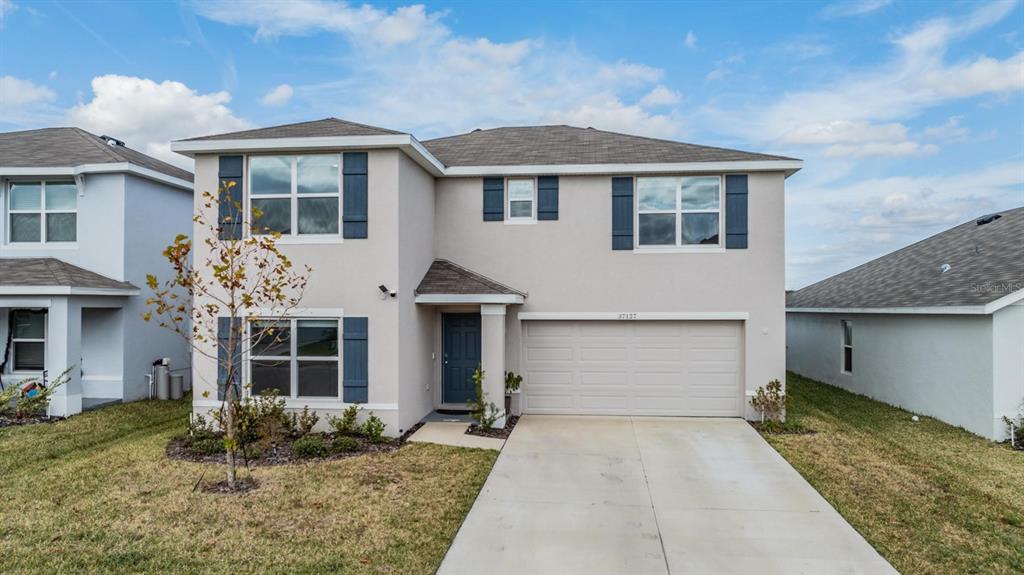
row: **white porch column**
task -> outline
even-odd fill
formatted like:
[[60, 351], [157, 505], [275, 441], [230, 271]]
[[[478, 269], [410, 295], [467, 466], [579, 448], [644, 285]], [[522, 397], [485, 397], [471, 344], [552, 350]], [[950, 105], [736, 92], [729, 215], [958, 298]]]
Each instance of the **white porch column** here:
[[54, 391], [49, 408], [49, 415], [65, 417], [81, 413], [82, 409], [81, 365], [81, 306], [66, 296], [53, 299], [48, 311], [45, 357], [45, 364], [50, 383], [69, 367], [75, 366], [68, 374], [68, 381]]
[[501, 414], [494, 424], [498, 428], [505, 426], [504, 397], [505, 350], [505, 324], [506, 304], [481, 304], [480, 308], [481, 320], [481, 364], [485, 374], [483, 385], [484, 394], [487, 402], [493, 402]]

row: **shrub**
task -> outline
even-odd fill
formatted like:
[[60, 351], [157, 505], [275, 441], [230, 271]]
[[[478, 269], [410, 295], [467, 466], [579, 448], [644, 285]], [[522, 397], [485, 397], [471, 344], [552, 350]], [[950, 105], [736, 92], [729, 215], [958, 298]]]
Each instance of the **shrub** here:
[[505, 373], [505, 393], [509, 394], [513, 392], [518, 391], [523, 380], [522, 376], [510, 371]]
[[361, 428], [362, 433], [371, 443], [380, 443], [384, 441], [383, 434], [387, 425], [371, 411]]
[[[278, 397], [276, 392], [272, 390], [265, 392], [257, 397], [245, 397], [239, 401], [236, 411], [236, 423], [239, 439], [242, 445], [255, 444], [266, 446], [281, 443], [295, 431], [291, 419], [285, 411], [286, 400]], [[221, 409], [213, 413], [219, 429], [223, 433], [225, 429]]]
[[190, 450], [194, 453], [200, 455], [215, 455], [226, 451], [223, 439], [219, 437], [213, 436], [211, 437], [205, 437], [190, 440], [188, 444]]
[[762, 423], [767, 419], [779, 419], [786, 406], [786, 396], [782, 389], [782, 385], [780, 381], [776, 379], [771, 381], [765, 386], [759, 387], [750, 401], [750, 405], [760, 413]]
[[308, 406], [305, 405], [301, 413], [297, 415], [293, 413], [292, 416], [292, 427], [302, 436], [310, 434], [320, 418], [315, 411], [310, 412]]
[[486, 372], [478, 365], [472, 376], [475, 387], [475, 399], [468, 403], [471, 417], [482, 430], [491, 430], [501, 413], [493, 402], [487, 402], [485, 394], [482, 387], [484, 378]]
[[328, 453], [328, 448], [322, 436], [317, 434], [310, 434], [297, 439], [292, 445], [292, 450], [294, 455], [301, 458], [325, 457]]
[[[74, 366], [67, 369], [44, 387], [42, 382], [36, 378], [24, 380], [13, 386], [13, 391], [6, 391], [0, 398], [4, 405], [0, 406], [0, 410], [8, 412], [18, 419], [23, 419], [45, 414], [53, 392], [68, 381], [68, 375]], [[13, 407], [10, 405], [13, 398]], [[25, 389], [30, 389], [26, 394]]]
[[1003, 420], [1007, 427], [1007, 435], [1012, 447], [1019, 449], [1024, 449], [1024, 403], [1022, 404], [1020, 412], [1014, 417], [1003, 416]]
[[187, 436], [189, 441], [193, 442], [205, 439], [218, 438], [217, 433], [210, 422], [208, 422], [203, 415], [197, 414], [190, 414], [189, 421], [187, 427]]
[[357, 421], [360, 408], [359, 404], [355, 403], [345, 409], [340, 417], [327, 416], [328, 423], [334, 430], [337, 434], [344, 435], [354, 435], [359, 431]]
[[330, 451], [333, 453], [350, 453], [359, 451], [361, 448], [359, 441], [353, 437], [344, 435], [339, 435], [332, 440], [330, 447]]

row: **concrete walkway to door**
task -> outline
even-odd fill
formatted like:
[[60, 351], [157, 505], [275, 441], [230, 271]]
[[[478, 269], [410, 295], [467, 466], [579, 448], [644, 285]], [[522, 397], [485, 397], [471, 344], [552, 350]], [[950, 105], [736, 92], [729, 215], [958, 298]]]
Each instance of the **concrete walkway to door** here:
[[895, 570], [779, 455], [744, 421], [733, 419], [555, 416], [525, 416], [519, 421], [438, 571], [439, 575], [516, 574], [789, 574], [894, 574]]

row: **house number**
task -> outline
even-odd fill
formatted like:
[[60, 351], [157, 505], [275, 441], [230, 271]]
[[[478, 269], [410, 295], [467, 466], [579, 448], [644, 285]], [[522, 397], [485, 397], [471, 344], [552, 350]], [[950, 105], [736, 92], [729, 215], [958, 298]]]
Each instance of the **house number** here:
[[638, 314], [636, 313], [622, 313], [618, 314], [618, 319], [621, 320], [633, 320], [638, 318]]

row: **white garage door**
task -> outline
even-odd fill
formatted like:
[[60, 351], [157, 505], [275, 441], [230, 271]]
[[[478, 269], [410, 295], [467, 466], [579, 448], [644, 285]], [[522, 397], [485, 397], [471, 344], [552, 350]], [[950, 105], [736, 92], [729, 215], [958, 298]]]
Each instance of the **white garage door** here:
[[536, 414], [602, 414], [625, 415], [740, 416], [743, 412], [741, 322], [676, 321], [523, 321], [524, 412]]

